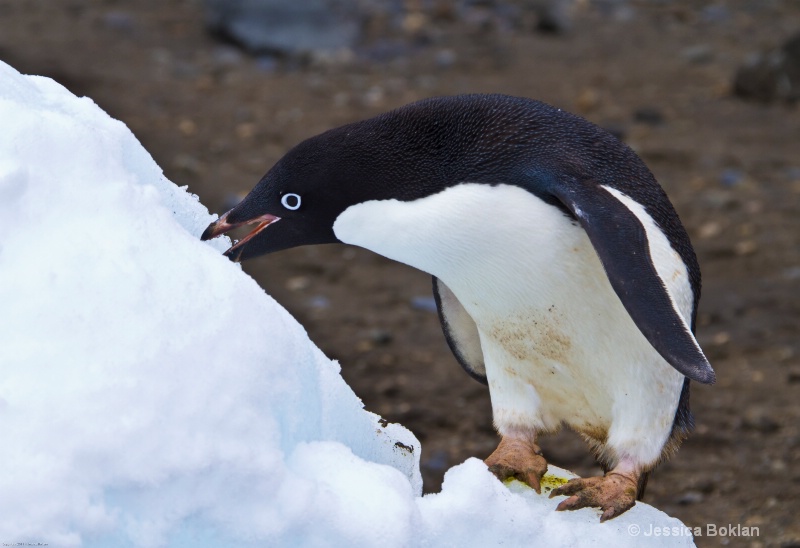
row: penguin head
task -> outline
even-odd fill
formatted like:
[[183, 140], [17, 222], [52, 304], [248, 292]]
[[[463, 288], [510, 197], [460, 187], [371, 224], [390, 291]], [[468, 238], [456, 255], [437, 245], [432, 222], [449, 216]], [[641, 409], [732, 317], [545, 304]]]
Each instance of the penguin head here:
[[355, 197], [348, 191], [359, 188], [347, 184], [347, 174], [341, 172], [336, 153], [329, 150], [336, 145], [329, 135], [324, 134], [305, 141], [293, 149], [267, 172], [253, 189], [241, 202], [210, 225], [201, 236], [202, 241], [210, 239], [244, 225], [255, 226], [252, 231], [232, 246], [224, 255], [237, 262], [274, 252], [305, 245], [339, 242], [333, 231], [334, 221], [344, 209], [356, 202], [368, 198], [362, 191], [361, 196]]

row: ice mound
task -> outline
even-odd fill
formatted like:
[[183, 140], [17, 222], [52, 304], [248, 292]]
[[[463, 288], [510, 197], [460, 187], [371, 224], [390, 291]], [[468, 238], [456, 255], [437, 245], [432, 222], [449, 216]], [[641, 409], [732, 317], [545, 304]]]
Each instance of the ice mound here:
[[[442, 493], [420, 497], [419, 443], [402, 425], [385, 425], [367, 411], [339, 375], [339, 368], [311, 343], [302, 327], [238, 268], [220, 255], [227, 241], [200, 242], [198, 236], [213, 218], [194, 196], [170, 183], [125, 125], [110, 118], [88, 98], [77, 98], [48, 78], [24, 76], [0, 62], [0, 277], [0, 470], [0, 539], [5, 543], [46, 543], [51, 546], [489, 546], [641, 545], [642, 538], [630, 534], [629, 526], [680, 527], [681, 523], [644, 504], [601, 526], [596, 510], [554, 513], [556, 502], [520, 486], [501, 485], [476, 458], [448, 471]], [[693, 545], [691, 536], [646, 539], [673, 545]]]

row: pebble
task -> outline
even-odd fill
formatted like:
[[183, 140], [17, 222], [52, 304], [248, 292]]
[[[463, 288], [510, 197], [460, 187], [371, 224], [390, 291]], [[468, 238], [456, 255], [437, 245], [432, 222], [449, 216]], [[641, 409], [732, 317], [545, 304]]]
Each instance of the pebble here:
[[750, 215], [754, 216], [760, 214], [764, 209], [764, 202], [757, 200], [750, 200], [744, 204], [745, 211]]
[[446, 69], [447, 68], [451, 68], [455, 63], [457, 59], [457, 55], [454, 50], [450, 49], [442, 49], [437, 52], [435, 58], [436, 63], [438, 67]]
[[788, 168], [786, 172], [788, 178], [793, 181], [800, 181], [800, 167], [793, 166], [793, 167]]
[[212, 51], [212, 59], [217, 64], [227, 66], [239, 64], [242, 60], [243, 57], [239, 50], [230, 46], [223, 46], [225, 45], [216, 47]]
[[351, 247], [347, 247], [342, 250], [341, 257], [343, 260], [350, 261], [357, 257], [357, 252], [355, 248]]
[[535, 10], [538, 17], [537, 26], [537, 30], [541, 32], [558, 34], [569, 31], [572, 25], [571, 18], [571, 14], [572, 0], [538, 0], [535, 4]]
[[697, 44], [686, 48], [681, 51], [680, 56], [689, 63], [694, 64], [703, 64], [711, 62], [714, 58], [714, 54], [712, 48], [706, 44]]
[[592, 3], [600, 12], [602, 14], [613, 19], [614, 20], [622, 22], [634, 19], [636, 14], [634, 10], [629, 4], [629, 0], [594, 0]]
[[276, 72], [278, 68], [279, 64], [278, 60], [273, 56], [265, 55], [261, 55], [256, 58], [255, 66], [260, 72], [270, 74]]
[[311, 308], [320, 309], [324, 309], [330, 307], [330, 300], [328, 297], [321, 295], [317, 295], [312, 297], [312, 298], [308, 300], [308, 306]]
[[681, 505], [689, 505], [702, 502], [705, 498], [702, 492], [695, 491], [688, 491], [678, 496], [677, 503]]
[[200, 173], [202, 169], [202, 166], [200, 162], [196, 157], [189, 154], [179, 154], [173, 158], [172, 164], [175, 168], [186, 172], [195, 175]]
[[731, 338], [728, 332], [723, 331], [718, 333], [713, 336], [712, 341], [714, 345], [721, 346], [727, 344]]
[[177, 78], [186, 79], [194, 79], [200, 76], [201, 72], [198, 66], [191, 62], [179, 61], [174, 61], [171, 70], [172, 74]]
[[739, 67], [734, 77], [733, 88], [734, 94], [742, 97], [767, 102], [777, 100], [791, 102], [800, 99], [800, 33], [791, 37], [780, 47], [752, 55]]
[[435, 300], [433, 297], [420, 296], [416, 296], [411, 299], [410, 303], [413, 309], [426, 311], [431, 312], [436, 312], [437, 308]]
[[349, 105], [350, 100], [350, 96], [348, 92], [341, 91], [334, 94], [332, 98], [333, 104], [335, 108], [343, 108]]
[[753, 240], [743, 240], [736, 243], [734, 247], [735, 254], [742, 256], [751, 255], [758, 251], [758, 247], [757, 243]]
[[384, 346], [389, 344], [393, 340], [393, 336], [389, 331], [377, 328], [373, 329], [369, 332], [370, 341], [371, 340], [379, 346]]
[[370, 61], [382, 63], [412, 55], [413, 50], [412, 46], [407, 41], [386, 39], [379, 39], [366, 46], [359, 49], [359, 53], [362, 58]]
[[365, 353], [371, 351], [374, 347], [371, 341], [367, 340], [360, 340], [356, 345], [356, 349], [358, 352]]
[[722, 227], [720, 223], [715, 221], [708, 221], [699, 227], [698, 234], [701, 239], [707, 239], [712, 238], [719, 235], [722, 231]]
[[789, 280], [800, 280], [800, 266], [791, 266], [783, 271], [783, 277]]
[[704, 202], [705, 205], [713, 209], [728, 209], [736, 205], [737, 201], [729, 190], [715, 189], [708, 189], [700, 195], [700, 199]]
[[658, 107], [646, 106], [645, 107], [641, 107], [635, 110], [633, 114], [634, 121], [653, 126], [658, 126], [663, 124], [665, 120], [663, 113]]
[[365, 92], [363, 96], [363, 100], [366, 105], [371, 107], [375, 107], [379, 106], [383, 103], [385, 98], [385, 94], [383, 88], [376, 85], [371, 87]]
[[286, 288], [291, 291], [300, 291], [305, 289], [309, 287], [310, 281], [308, 277], [304, 276], [296, 276], [289, 278], [286, 282]]
[[407, 33], [414, 34], [419, 32], [428, 26], [428, 18], [424, 13], [417, 11], [406, 14], [402, 20], [401, 27]]
[[269, 53], [294, 58], [318, 51], [334, 51], [355, 46], [362, 34], [361, 19], [365, 12], [360, 3], [354, 0], [269, 0], [240, 2], [233, 2], [226, 0], [205, 0], [207, 28], [215, 35], [224, 37], [252, 53], [259, 54]]
[[742, 421], [742, 426], [746, 429], [754, 430], [763, 433], [767, 434], [776, 432], [780, 428], [780, 424], [763, 409], [759, 407], [750, 406], [745, 412]]
[[423, 468], [435, 471], [443, 471], [447, 469], [449, 462], [448, 453], [443, 450], [435, 450], [429, 458], [423, 460], [421, 464]]
[[727, 168], [720, 174], [719, 181], [721, 185], [727, 187], [731, 187], [736, 186], [742, 182], [744, 178], [744, 174], [740, 170], [733, 168]]
[[391, 377], [380, 380], [375, 386], [375, 391], [380, 394], [386, 396], [394, 396], [398, 394], [399, 388], [395, 381]]
[[602, 128], [615, 137], [620, 141], [624, 141], [627, 135], [627, 131], [625, 127], [621, 124], [613, 122], [602, 124]]
[[197, 126], [195, 122], [189, 119], [182, 119], [178, 124], [178, 129], [183, 135], [187, 136], [191, 136], [197, 133]]
[[594, 89], [590, 88], [586, 88], [580, 92], [576, 101], [576, 107], [579, 112], [585, 114], [594, 110], [600, 105], [600, 94]]
[[770, 468], [773, 472], [778, 473], [784, 473], [788, 467], [786, 462], [780, 459], [776, 459], [771, 462]]
[[103, 24], [110, 29], [117, 31], [131, 31], [135, 26], [135, 18], [130, 14], [123, 11], [111, 11], [104, 14], [102, 18]]
[[701, 12], [701, 18], [705, 21], [713, 23], [721, 23], [728, 22], [732, 16], [730, 9], [726, 6], [722, 4], [713, 4], [703, 8]]
[[781, 362], [785, 362], [791, 359], [795, 356], [795, 352], [793, 347], [788, 345], [783, 345], [772, 348], [770, 353], [776, 361]]
[[703, 494], [711, 494], [715, 489], [715, 482], [711, 479], [705, 478], [701, 478], [697, 480], [697, 483], [693, 482], [694, 491], [697, 491]]
[[247, 122], [245, 123], [241, 123], [236, 126], [235, 131], [238, 138], [242, 140], [247, 140], [251, 138], [255, 135], [256, 127], [255, 123]]

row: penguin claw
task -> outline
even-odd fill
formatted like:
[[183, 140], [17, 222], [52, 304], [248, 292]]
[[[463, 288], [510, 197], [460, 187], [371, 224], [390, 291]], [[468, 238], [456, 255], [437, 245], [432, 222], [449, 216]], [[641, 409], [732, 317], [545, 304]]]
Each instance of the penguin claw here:
[[605, 477], [576, 478], [550, 492], [550, 497], [568, 495], [570, 497], [560, 502], [556, 509], [557, 511], [572, 510], [588, 507], [597, 507], [603, 510], [599, 521], [604, 522], [623, 513], [635, 505], [637, 490], [637, 481], [629, 476], [613, 472], [609, 472]]
[[517, 438], [503, 437], [496, 450], [484, 461], [488, 468], [501, 482], [511, 478], [516, 479], [528, 485], [538, 493], [541, 493], [541, 479], [547, 471], [547, 463], [541, 452], [540, 448], [533, 442]]

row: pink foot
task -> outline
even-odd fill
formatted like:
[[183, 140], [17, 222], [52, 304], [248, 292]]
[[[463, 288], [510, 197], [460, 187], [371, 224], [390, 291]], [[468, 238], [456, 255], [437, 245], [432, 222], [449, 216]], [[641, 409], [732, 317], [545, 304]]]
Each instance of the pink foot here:
[[561, 495], [566, 495], [570, 497], [561, 502], [555, 510], [559, 511], [580, 509], [586, 507], [600, 507], [603, 511], [600, 520], [602, 522], [620, 515], [635, 505], [638, 479], [635, 475], [611, 471], [605, 477], [576, 478], [550, 492], [550, 498]]
[[528, 485], [538, 493], [541, 493], [540, 481], [547, 469], [547, 464], [540, 449], [534, 442], [514, 437], [504, 436], [497, 448], [485, 461], [491, 472], [499, 479], [503, 481], [509, 478], [514, 478]]

